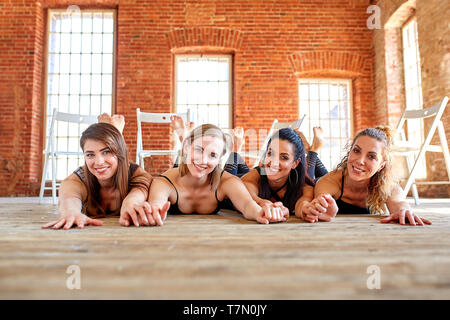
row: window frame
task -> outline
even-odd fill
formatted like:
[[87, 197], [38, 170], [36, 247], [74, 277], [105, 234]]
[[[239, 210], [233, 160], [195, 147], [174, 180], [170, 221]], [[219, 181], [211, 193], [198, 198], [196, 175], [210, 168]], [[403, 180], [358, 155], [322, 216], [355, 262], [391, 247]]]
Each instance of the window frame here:
[[[45, 45], [43, 61], [44, 69], [44, 74], [42, 78], [43, 83], [42, 88], [42, 110], [43, 116], [41, 121], [42, 133], [42, 145], [44, 149], [48, 143], [47, 128], [48, 119], [52, 115], [47, 113], [48, 109], [48, 96], [49, 66], [51, 23], [52, 13], [63, 13], [72, 14], [66, 10], [68, 9], [49, 8], [46, 15], [45, 38]], [[87, 8], [79, 10], [81, 15], [84, 12], [97, 13], [95, 12], [112, 13], [112, 17], [114, 25], [113, 30], [112, 64], [112, 71], [111, 75], [112, 79], [111, 92], [111, 112], [114, 113], [116, 109], [116, 94], [117, 90], [116, 78], [117, 72], [116, 68], [117, 54], [117, 32], [118, 28], [117, 21], [117, 9], [111, 8], [94, 9]], [[69, 161], [68, 157], [66, 161]], [[56, 180], [60, 182], [60, 179]]]
[[[418, 25], [417, 20], [415, 15], [411, 15], [400, 28], [401, 40], [401, 60], [403, 64], [403, 73], [402, 71], [405, 100], [405, 109], [412, 110], [418, 110], [423, 109], [422, 75], [421, 74], [421, 62], [417, 29]], [[414, 23], [413, 33], [414, 31], [414, 47], [415, 45], [414, 63], [406, 66], [406, 58], [405, 54], [408, 49], [410, 50], [411, 46], [405, 47], [405, 29], [408, 28], [408, 36], [411, 29], [411, 24]], [[408, 137], [412, 135], [414, 140], [419, 134], [422, 144], [425, 138], [424, 133], [425, 125], [423, 119], [416, 120], [415, 128], [410, 131], [410, 126], [413, 126], [412, 120], [408, 120], [406, 124], [406, 133]], [[423, 179], [427, 177], [427, 161], [425, 156], [418, 164], [419, 168], [416, 178]], [[418, 105], [412, 105], [408, 98], [408, 97], [416, 88], [418, 91]], [[407, 75], [407, 69], [412, 71], [414, 65], [417, 82], [411, 85], [411, 79]]]
[[[309, 121], [311, 122], [308, 112], [310, 110], [301, 110], [300, 107], [301, 100], [300, 85], [305, 84], [311, 85], [312, 84], [338, 84], [340, 85], [345, 84], [347, 88], [348, 93], [349, 113], [349, 136], [346, 142], [344, 142], [340, 151], [342, 155], [335, 159], [332, 158], [332, 152], [330, 155], [330, 160], [329, 158], [331, 168], [326, 168], [331, 172], [340, 161], [345, 152], [344, 148], [347, 144], [351, 142], [354, 135], [354, 121], [353, 98], [353, 83], [352, 79], [348, 78], [336, 78], [332, 77], [326, 78], [319, 78], [310, 77], [306, 78], [298, 78], [297, 84], [298, 96], [298, 106], [299, 114], [306, 114], [305, 121], [309, 122], [309, 132], [303, 132], [304, 125], [299, 128], [301, 130], [310, 143], [312, 141], [313, 133], [312, 129], [313, 127]], [[345, 118], [338, 118], [332, 120], [348, 120]], [[324, 140], [328, 141], [328, 139], [334, 137], [328, 137], [324, 136]], [[308, 96], [308, 108], [310, 108], [309, 104], [311, 100]], [[331, 123], [332, 119], [331, 118], [327, 120]], [[329, 96], [328, 94], [328, 101], [331, 101]], [[319, 112], [319, 121], [321, 120]], [[336, 162], [335, 166], [332, 162]], [[319, 96], [319, 101], [321, 101]], [[317, 126], [318, 124], [313, 125]], [[319, 153], [320, 156], [320, 150]]]
[[228, 61], [229, 70], [228, 71], [229, 76], [228, 79], [228, 97], [229, 105], [228, 116], [228, 120], [229, 128], [221, 128], [224, 129], [229, 129], [233, 127], [234, 95], [233, 97], [234, 87], [234, 80], [233, 76], [234, 64], [234, 58], [233, 54], [229, 53], [200, 53], [197, 52], [193, 53], [174, 53], [174, 75], [173, 98], [173, 109], [176, 114], [178, 111], [178, 103], [177, 99], [178, 95], [177, 87], [178, 81], [178, 60], [188, 57], [196, 57], [201, 58], [206, 56], [214, 58], [217, 57], [222, 58], [226, 58]]

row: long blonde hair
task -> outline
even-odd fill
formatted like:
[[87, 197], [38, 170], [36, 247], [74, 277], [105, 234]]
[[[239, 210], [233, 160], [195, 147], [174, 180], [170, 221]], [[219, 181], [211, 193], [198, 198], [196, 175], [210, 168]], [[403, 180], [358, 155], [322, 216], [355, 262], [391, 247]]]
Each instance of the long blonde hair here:
[[377, 213], [385, 212], [385, 204], [392, 191], [392, 189], [396, 182], [392, 174], [392, 157], [390, 153], [393, 131], [388, 126], [377, 126], [377, 127], [365, 129], [359, 132], [353, 140], [351, 145], [347, 146], [347, 152], [341, 161], [337, 166], [335, 170], [336, 171], [340, 169], [345, 170], [347, 169], [348, 157], [357, 139], [362, 136], [368, 136], [384, 143], [383, 153], [382, 155], [385, 162], [384, 168], [373, 175], [370, 179], [368, 187], [368, 192], [367, 203], [372, 214], [373, 213]]
[[[193, 141], [198, 138], [206, 136], [216, 137], [222, 140], [224, 145], [222, 151], [220, 158], [226, 154], [228, 149], [230, 145], [230, 141], [228, 136], [218, 127], [212, 124], [204, 124], [199, 126], [192, 130], [189, 136], [185, 138], [181, 151], [181, 158], [179, 166], [179, 173], [181, 177], [185, 176], [189, 171], [189, 170], [186, 164], [186, 158], [187, 154], [185, 154], [184, 149], [186, 144], [192, 145]], [[208, 179], [211, 186], [211, 190], [216, 190], [220, 182], [220, 178], [222, 170], [222, 166], [219, 161], [219, 163], [209, 175]]]

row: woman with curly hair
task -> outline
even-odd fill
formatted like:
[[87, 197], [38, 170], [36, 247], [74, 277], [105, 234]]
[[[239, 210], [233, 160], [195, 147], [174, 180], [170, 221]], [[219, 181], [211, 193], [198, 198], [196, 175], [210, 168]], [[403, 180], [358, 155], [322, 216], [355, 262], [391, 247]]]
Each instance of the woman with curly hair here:
[[386, 212], [386, 207], [390, 216], [379, 221], [385, 223], [393, 221], [405, 225], [406, 218], [411, 225], [432, 224], [428, 220], [415, 215], [405, 197], [403, 190], [394, 180], [392, 173], [392, 161], [390, 151], [392, 133], [388, 127], [379, 126], [374, 128], [367, 128], [358, 133], [351, 145], [350, 149], [335, 170], [322, 177], [317, 183], [314, 190], [314, 198], [308, 211], [300, 217], [309, 222], [329, 221], [338, 214], [373, 214]]

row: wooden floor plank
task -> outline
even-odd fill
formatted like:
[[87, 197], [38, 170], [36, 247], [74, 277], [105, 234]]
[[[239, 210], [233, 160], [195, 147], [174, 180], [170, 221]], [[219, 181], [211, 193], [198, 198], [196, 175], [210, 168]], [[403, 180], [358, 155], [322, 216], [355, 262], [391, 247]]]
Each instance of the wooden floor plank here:
[[[48, 204], [0, 203], [0, 299], [7, 299], [410, 299], [450, 299], [450, 203], [435, 201], [417, 206], [416, 211], [433, 221], [433, 226], [416, 227], [393, 224], [381, 224], [376, 216], [338, 216], [333, 222], [309, 224], [292, 217], [286, 224], [260, 225], [244, 219], [237, 213], [224, 212], [214, 216], [170, 216], [163, 227], [120, 227], [117, 218], [106, 218], [103, 226], [67, 230], [42, 230], [41, 225], [55, 217], [55, 207]], [[66, 282], [71, 275], [65, 272], [70, 265], [80, 266], [81, 274], [81, 289], [68, 290]], [[381, 289], [368, 290], [367, 285], [367, 268], [374, 264], [380, 268]]]

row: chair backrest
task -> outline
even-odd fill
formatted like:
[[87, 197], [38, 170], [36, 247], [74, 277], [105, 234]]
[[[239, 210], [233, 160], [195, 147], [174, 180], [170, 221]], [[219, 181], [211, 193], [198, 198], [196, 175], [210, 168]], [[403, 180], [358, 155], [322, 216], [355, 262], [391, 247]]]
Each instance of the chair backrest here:
[[437, 104], [432, 107], [415, 110], [404, 110], [404, 111], [400, 119], [395, 132], [395, 135], [400, 134], [403, 141], [405, 138], [403, 127], [407, 120], [418, 119], [423, 119], [427, 118], [434, 117], [433, 123], [432, 123], [428, 132], [433, 134], [440, 120], [448, 102], [450, 100], [446, 95], [441, 102]]
[[296, 129], [300, 128], [301, 125], [306, 115], [302, 115], [304, 116], [302, 118], [295, 121], [289, 122], [279, 122], [276, 120], [275, 119], [271, 129], [276, 130], [278, 130], [284, 128], [289, 128]]
[[[82, 124], [87, 124], [89, 125], [98, 122], [97, 116], [93, 115], [89, 115], [73, 114], [69, 113], [61, 112], [54, 108], [52, 115], [52, 119], [49, 132], [49, 138], [47, 142], [47, 147], [46, 149], [48, 153], [51, 150], [53, 152], [57, 151], [53, 149], [56, 147], [53, 142], [55, 138], [55, 125], [56, 121], [60, 121], [69, 123]], [[80, 152], [66, 152], [66, 154], [77, 154]]]
[[170, 117], [173, 115], [177, 115], [182, 117], [185, 122], [189, 122], [190, 120], [190, 113], [189, 109], [188, 112], [184, 113], [154, 113], [142, 112], [141, 113], [140, 108], [137, 108], [138, 121], [142, 122], [151, 123], [169, 123], [171, 122]]
[[68, 113], [60, 112], [55, 109], [54, 108], [53, 115], [53, 119], [57, 121], [63, 121], [73, 123], [86, 124], [90, 124], [97, 123], [97, 116], [93, 115], [88, 115], [72, 114]]
[[[190, 109], [185, 113], [157, 113], [141, 112], [139, 107], [136, 109], [137, 117], [137, 130], [138, 128], [137, 137], [137, 153], [143, 151], [142, 132], [142, 123], [171, 123], [170, 117], [173, 115], [177, 115], [182, 117], [185, 122], [190, 122]], [[137, 156], [138, 158], [138, 153]]]
[[299, 129], [302, 123], [306, 116], [306, 114], [299, 119], [294, 121], [288, 122], [280, 122], [276, 119], [274, 119], [274, 120], [266, 138], [263, 144], [258, 153], [260, 154], [259, 160], [261, 161], [263, 157], [264, 152], [267, 146], [269, 140], [274, 133], [276, 131], [284, 128]]

